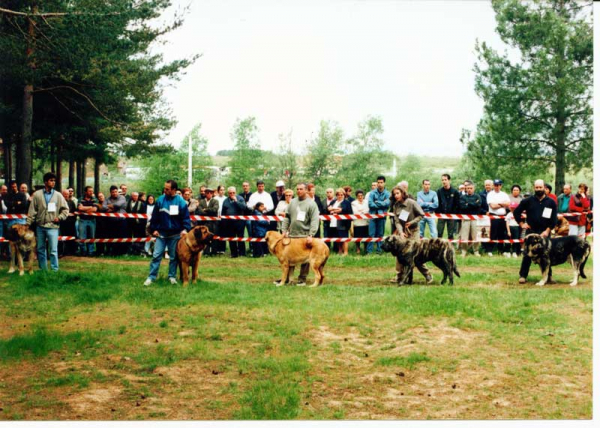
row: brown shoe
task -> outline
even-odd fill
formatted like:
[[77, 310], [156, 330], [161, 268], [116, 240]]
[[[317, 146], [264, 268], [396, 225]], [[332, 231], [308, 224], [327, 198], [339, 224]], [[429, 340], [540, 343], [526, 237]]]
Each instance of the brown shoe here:
[[520, 283], [518, 284], [525, 284], [527, 282], [526, 279], [527, 278], [521, 277], [520, 277], [518, 282]]

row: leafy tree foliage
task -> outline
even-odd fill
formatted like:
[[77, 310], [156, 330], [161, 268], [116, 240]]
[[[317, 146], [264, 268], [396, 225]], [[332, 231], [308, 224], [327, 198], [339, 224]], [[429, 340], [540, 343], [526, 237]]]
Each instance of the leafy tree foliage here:
[[591, 20], [591, 1], [548, 0], [544, 1], [493, 0], [492, 4], [496, 13], [497, 31], [503, 41], [518, 52], [518, 60], [507, 53], [500, 54], [483, 42], [476, 45], [478, 60], [475, 66], [476, 78], [476, 91], [485, 103], [484, 114], [473, 136], [469, 131], [463, 131], [462, 140], [467, 147], [467, 162], [471, 167], [470, 175], [478, 179], [496, 176], [511, 177], [516, 181], [524, 182], [532, 179], [531, 175], [555, 167], [555, 188], [562, 189], [566, 172], [574, 172], [592, 165], [592, 108], [593, 46]]
[[243, 119], [237, 119], [230, 136], [231, 139], [234, 143], [234, 150], [230, 161], [231, 173], [228, 181], [230, 184], [240, 188], [243, 181], [254, 181], [265, 176], [265, 166], [263, 162], [263, 153], [260, 149], [260, 144], [258, 134], [258, 129], [255, 117], [250, 117]]
[[179, 72], [190, 64], [195, 58], [164, 63], [162, 56], [151, 52], [151, 47], [166, 33], [182, 24], [181, 17], [176, 17], [172, 23], [162, 26], [155, 25], [156, 20], [170, 4], [170, 0], [62, 0], [36, 1], [0, 0], [0, 51], [2, 55], [0, 70], [3, 80], [0, 102], [0, 136], [17, 146], [17, 180], [30, 183], [32, 142], [47, 140], [68, 158], [84, 159], [90, 155], [101, 161], [107, 151], [130, 156], [144, 152], [149, 153], [160, 139], [162, 131], [169, 129], [174, 123], [162, 101], [161, 82], [177, 78]]
[[341, 164], [341, 158], [344, 142], [344, 138], [343, 131], [337, 122], [324, 120], [320, 122], [318, 134], [308, 143], [306, 160], [305, 173], [304, 175], [312, 181], [318, 186], [327, 183], [338, 171]]

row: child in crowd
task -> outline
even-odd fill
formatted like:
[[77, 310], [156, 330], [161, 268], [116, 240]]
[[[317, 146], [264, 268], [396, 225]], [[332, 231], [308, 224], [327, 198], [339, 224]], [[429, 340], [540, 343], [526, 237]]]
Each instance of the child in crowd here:
[[[511, 202], [509, 206], [510, 211], [505, 217], [508, 239], [521, 239], [521, 233], [519, 224], [516, 221], [514, 217], [514, 210], [520, 205], [516, 202]], [[512, 257], [517, 258], [521, 253], [521, 243], [514, 243], [507, 247], [512, 249]]]
[[[256, 221], [252, 221], [252, 236], [256, 238], [264, 238], [266, 235], [266, 233], [269, 229], [269, 221], [265, 220], [260, 220]], [[266, 242], [253, 242], [253, 258], [262, 257], [267, 255], [269, 251]], [[264, 216], [266, 211], [266, 207], [264, 203], [258, 202], [255, 206], [254, 210], [253, 215], [258, 216]]]

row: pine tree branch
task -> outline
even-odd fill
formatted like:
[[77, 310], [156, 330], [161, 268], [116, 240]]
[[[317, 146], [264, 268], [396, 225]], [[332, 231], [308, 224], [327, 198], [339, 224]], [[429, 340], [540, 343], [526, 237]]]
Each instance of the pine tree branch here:
[[70, 86], [66, 85], [61, 85], [48, 88], [42, 88], [32, 91], [35, 93], [39, 92], [52, 91], [56, 89], [68, 89], [76, 93], [87, 100], [91, 107], [99, 113], [103, 118], [112, 123], [117, 123], [105, 115], [94, 103], [87, 95], [76, 89]]
[[46, 18], [51, 17], [78, 16], [110, 16], [121, 15], [121, 12], [101, 13], [79, 12], [41, 12], [31, 13], [16, 11], [0, 7], [0, 13], [3, 13], [11, 15], [27, 17], [39, 17]]

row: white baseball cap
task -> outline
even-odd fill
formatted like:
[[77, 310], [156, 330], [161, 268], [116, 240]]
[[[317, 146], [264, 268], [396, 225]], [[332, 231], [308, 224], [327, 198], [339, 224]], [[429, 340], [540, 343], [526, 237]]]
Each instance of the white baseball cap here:
[[275, 186], [278, 187], [285, 187], [285, 185], [284, 181], [280, 180], [276, 182]]

